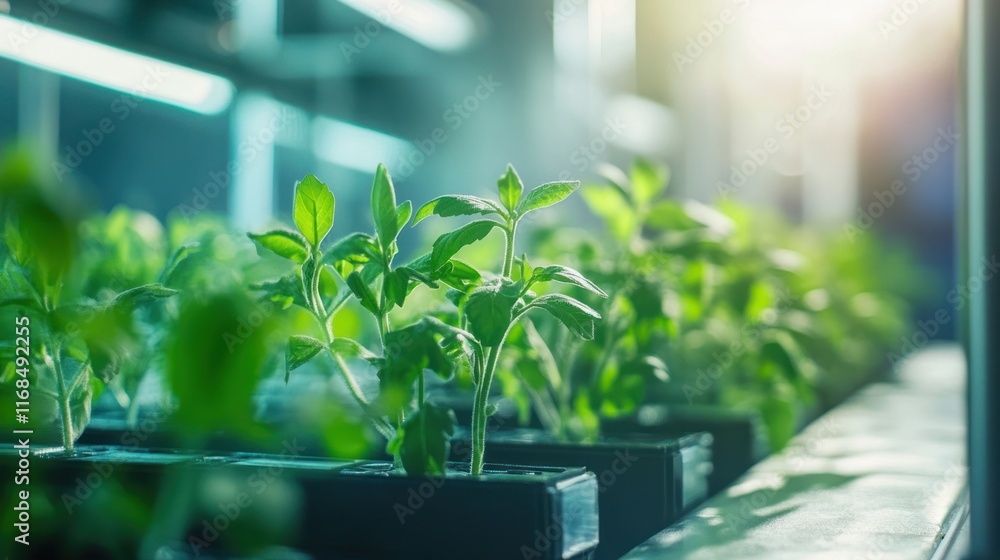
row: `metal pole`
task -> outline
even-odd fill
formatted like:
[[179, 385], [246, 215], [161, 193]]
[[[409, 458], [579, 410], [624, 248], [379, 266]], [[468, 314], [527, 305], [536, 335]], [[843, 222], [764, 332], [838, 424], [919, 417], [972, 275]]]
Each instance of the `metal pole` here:
[[990, 272], [986, 265], [1000, 254], [1000, 190], [1000, 32], [1000, 3], [996, 0], [968, 0], [966, 7], [965, 64], [965, 143], [964, 190], [962, 203], [964, 218], [959, 221], [964, 244], [960, 278], [969, 286], [971, 294], [965, 320], [964, 342], [968, 358], [969, 376], [968, 410], [969, 416], [970, 555], [974, 560], [1000, 559], [1000, 369], [1000, 278], [989, 280]]

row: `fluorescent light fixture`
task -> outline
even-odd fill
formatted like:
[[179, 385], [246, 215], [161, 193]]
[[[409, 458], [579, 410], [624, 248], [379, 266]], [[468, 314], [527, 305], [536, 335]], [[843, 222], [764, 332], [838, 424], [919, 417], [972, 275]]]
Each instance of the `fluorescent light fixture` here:
[[313, 124], [313, 148], [315, 156], [338, 165], [367, 173], [373, 173], [379, 163], [390, 165], [413, 152], [414, 148], [409, 142], [388, 134], [326, 117], [315, 117]]
[[22, 20], [0, 14], [0, 56], [53, 72], [140, 97], [154, 100], [204, 114], [214, 114], [228, 108], [233, 96], [233, 84], [224, 78], [141, 55], [57, 31]]
[[448, 0], [340, 0], [345, 4], [367, 16], [379, 24], [389, 27], [406, 36], [430, 48], [441, 51], [455, 51], [470, 45], [476, 34], [476, 22], [470, 11]]

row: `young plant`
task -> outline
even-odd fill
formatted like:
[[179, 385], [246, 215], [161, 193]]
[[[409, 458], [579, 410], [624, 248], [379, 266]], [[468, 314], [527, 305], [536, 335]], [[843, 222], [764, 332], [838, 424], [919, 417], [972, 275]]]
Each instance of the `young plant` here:
[[662, 334], [673, 327], [666, 311], [667, 289], [659, 280], [658, 261], [644, 235], [652, 226], [653, 217], [668, 211], [683, 217], [683, 210], [661, 196], [667, 184], [667, 171], [639, 160], [628, 175], [610, 166], [603, 167], [608, 183], [583, 187], [583, 197], [593, 211], [604, 219], [610, 243], [591, 238], [588, 231], [568, 231], [558, 226], [538, 231], [533, 238], [533, 250], [549, 259], [572, 259], [588, 277], [598, 279], [610, 292], [603, 300], [593, 296], [585, 301], [601, 311], [604, 317], [593, 342], [547, 344], [541, 334], [555, 327], [543, 320], [525, 321], [518, 334], [514, 358], [519, 376], [503, 375], [505, 393], [518, 403], [524, 417], [533, 410], [545, 429], [560, 439], [570, 441], [592, 440], [599, 436], [602, 418], [622, 416], [633, 412], [643, 402], [649, 385], [663, 383], [668, 379], [667, 368], [655, 351]]
[[[410, 474], [443, 474], [455, 423], [453, 412], [425, 400], [424, 372], [428, 369], [446, 379], [452, 375], [457, 354], [461, 352], [460, 331], [428, 316], [404, 328], [393, 329], [390, 319], [392, 309], [403, 306], [408, 295], [420, 283], [436, 288], [438, 282], [413, 265], [394, 266], [394, 258], [398, 254], [397, 237], [410, 218], [412, 207], [409, 201], [397, 205], [395, 192], [388, 171], [380, 164], [373, 181], [371, 203], [376, 234], [353, 233], [332, 244], [326, 252], [320, 247], [333, 225], [335, 199], [328, 187], [310, 174], [296, 186], [293, 217], [298, 231], [280, 229], [250, 236], [257, 244], [297, 264], [293, 275], [255, 286], [274, 300], [304, 308], [315, 318], [321, 338], [299, 334], [290, 337], [286, 354], [286, 382], [291, 372], [324, 351], [332, 358], [358, 404], [389, 443], [387, 449]], [[352, 293], [376, 323], [381, 354], [373, 352], [356, 340], [334, 336], [335, 313], [351, 298]], [[378, 402], [373, 404], [364, 394], [346, 362], [357, 357], [378, 368], [380, 391]], [[447, 261], [435, 269], [435, 277], [459, 285], [476, 276], [471, 269]]]
[[796, 255], [775, 245], [776, 240], [754, 235], [745, 222], [736, 221], [717, 209], [693, 201], [679, 202], [661, 197], [668, 173], [638, 160], [629, 178], [615, 169], [606, 174], [607, 184], [588, 188], [585, 194], [593, 210], [630, 248], [619, 262], [645, 263], [643, 276], [649, 281], [633, 282], [639, 288], [632, 297], [636, 310], [646, 309], [654, 336], [648, 349], [669, 362], [675, 382], [657, 392], [671, 402], [720, 404], [729, 407], [759, 410], [768, 429], [773, 447], [780, 448], [794, 432], [797, 406], [812, 399], [810, 376], [815, 368], [799, 341], [811, 334], [810, 317], [797, 314], [787, 289]]
[[575, 335], [584, 339], [593, 339], [596, 321], [602, 318], [597, 311], [575, 298], [556, 293], [538, 296], [531, 290], [534, 286], [550, 282], [570, 284], [601, 296], [606, 295], [596, 285], [574, 269], [560, 265], [530, 268], [523, 257], [515, 271], [515, 240], [520, 222], [529, 213], [555, 204], [565, 199], [579, 187], [579, 182], [556, 182], [543, 184], [524, 194], [524, 185], [511, 165], [498, 181], [499, 201], [464, 195], [446, 195], [430, 201], [417, 211], [413, 225], [432, 214], [443, 217], [481, 215], [490, 217], [473, 221], [437, 238], [430, 254], [418, 259], [417, 269], [434, 279], [460, 249], [484, 238], [496, 228], [504, 234], [505, 248], [499, 274], [484, 279], [480, 285], [460, 287], [449, 295], [459, 308], [460, 339], [469, 346], [471, 371], [475, 389], [472, 419], [472, 451], [471, 474], [478, 475], [483, 472], [486, 423], [491, 411], [488, 399], [504, 345], [514, 326], [531, 310], [544, 309]]
[[0, 208], [4, 223], [3, 242], [0, 251], [0, 308], [6, 313], [13, 312], [24, 328], [16, 345], [4, 345], [5, 367], [3, 381], [7, 388], [29, 389], [33, 396], [31, 417], [38, 426], [40, 418], [57, 425], [63, 447], [69, 454], [89, 420], [91, 401], [103, 390], [103, 379], [97, 373], [115, 376], [119, 364], [118, 357], [127, 351], [122, 342], [132, 331], [136, 309], [171, 296], [176, 292], [155, 282], [122, 291], [108, 289], [100, 300], [75, 292], [72, 281], [79, 237], [78, 222], [63, 203], [67, 195], [36, 178], [28, 161], [15, 156], [0, 172]]
[[[196, 241], [172, 248], [159, 221], [148, 213], [117, 206], [109, 214], [90, 217], [81, 226], [78, 278], [82, 295], [100, 301], [120, 292], [146, 285], [158, 285], [177, 290], [182, 289], [183, 271], [201, 247]], [[114, 353], [95, 359], [95, 373], [106, 385], [110, 393], [126, 411], [126, 420], [131, 427], [136, 425], [139, 410], [138, 389], [143, 382], [156, 367], [163, 352], [163, 339], [176, 315], [176, 310], [167, 305], [137, 307], [132, 321], [116, 332], [117, 339]]]

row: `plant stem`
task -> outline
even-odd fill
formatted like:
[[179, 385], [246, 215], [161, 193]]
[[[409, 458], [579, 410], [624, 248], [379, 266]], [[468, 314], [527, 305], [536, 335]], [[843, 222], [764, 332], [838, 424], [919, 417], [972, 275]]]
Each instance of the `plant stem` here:
[[505, 253], [502, 271], [502, 276], [509, 278], [511, 277], [514, 257], [514, 246], [515, 240], [516, 222], [513, 218], [508, 221], [508, 226], [505, 231], [506, 235], [506, 242]]
[[339, 370], [353, 397], [363, 411], [369, 418], [376, 430], [388, 440], [391, 440], [394, 436], [394, 429], [383, 419], [372, 411], [370, 404], [363, 394], [360, 387], [348, 368], [348, 366], [340, 356], [330, 351], [330, 353], [334, 360]]
[[[331, 350], [334, 337], [332, 326], [326, 319], [327, 313], [324, 304], [318, 290], [319, 282], [319, 268], [309, 283], [316, 287], [306, 299], [311, 299], [310, 308], [314, 316], [319, 323], [323, 334], [325, 345], [330, 355], [334, 361], [352, 396], [362, 410], [369, 418], [375, 429], [387, 440], [391, 440], [394, 436], [394, 430], [391, 425], [371, 410], [371, 405], [365, 397], [360, 387], [343, 358]], [[319, 260], [318, 254], [315, 258]]]
[[477, 388], [474, 404], [473, 417], [473, 454], [470, 475], [482, 475], [485, 446], [486, 409], [490, 387], [497, 366], [503, 340], [498, 345], [489, 349], [489, 353], [481, 384]]
[[60, 410], [62, 429], [62, 437], [63, 445], [67, 453], [72, 454], [74, 451], [74, 441], [72, 429], [72, 423], [70, 401], [70, 395], [66, 384], [59, 354], [60, 352], [59, 346], [54, 344], [53, 367], [56, 377], [59, 397], [58, 402]]

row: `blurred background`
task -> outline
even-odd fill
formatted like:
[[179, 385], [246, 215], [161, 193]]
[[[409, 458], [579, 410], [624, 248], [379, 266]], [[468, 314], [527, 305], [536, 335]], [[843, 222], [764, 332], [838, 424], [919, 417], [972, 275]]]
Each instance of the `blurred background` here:
[[[925, 267], [930, 298], [916, 315], [930, 318], [938, 308], [952, 309], [957, 138], [955, 113], [961, 6], [952, 0], [384, 0], [0, 0], [0, 144], [27, 143], [49, 163], [54, 179], [79, 185], [97, 210], [125, 204], [164, 218], [170, 213], [224, 212], [238, 228], [255, 228], [290, 213], [294, 182], [313, 172], [337, 192], [339, 212], [337, 230], [365, 227], [370, 181], [378, 161], [387, 163], [401, 197], [419, 204], [441, 193], [488, 190], [509, 161], [531, 185], [561, 178], [592, 179], [601, 161], [625, 167], [637, 155], [671, 166], [674, 194], [706, 201], [732, 197], [752, 205], [784, 212], [791, 219], [845, 238], [869, 229], [912, 251]], [[954, 337], [951, 321], [936, 336]]]

